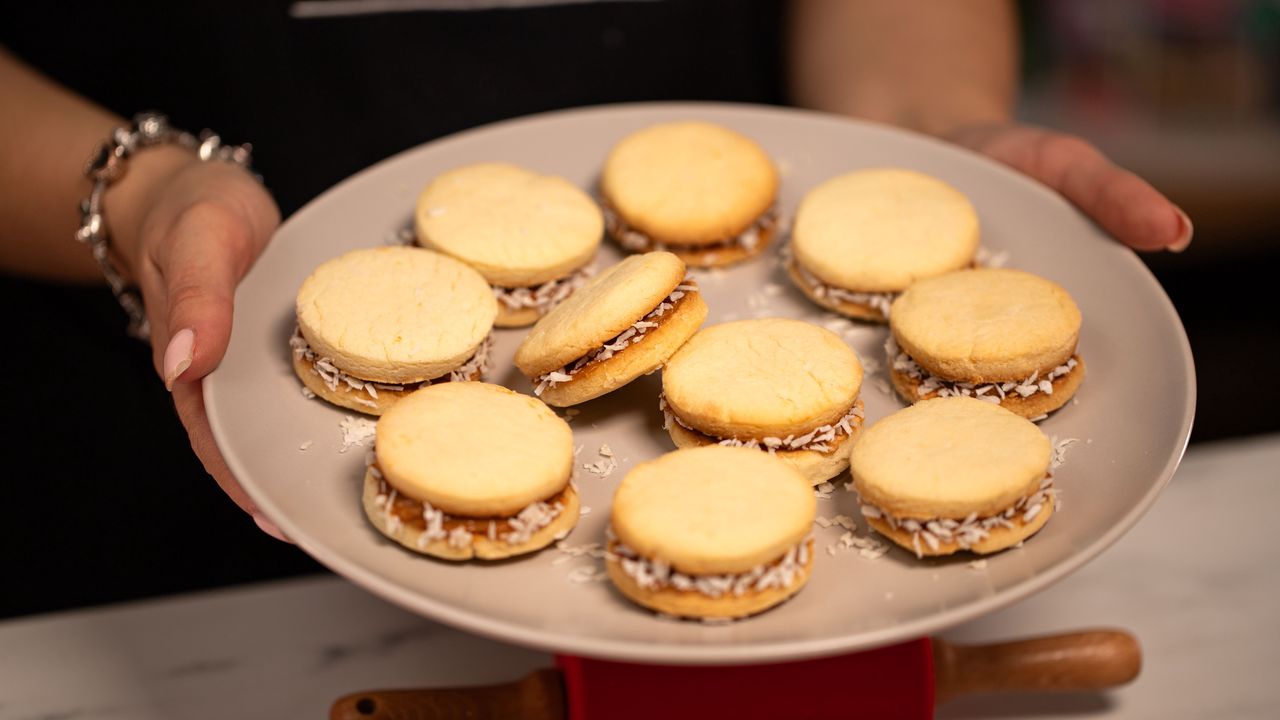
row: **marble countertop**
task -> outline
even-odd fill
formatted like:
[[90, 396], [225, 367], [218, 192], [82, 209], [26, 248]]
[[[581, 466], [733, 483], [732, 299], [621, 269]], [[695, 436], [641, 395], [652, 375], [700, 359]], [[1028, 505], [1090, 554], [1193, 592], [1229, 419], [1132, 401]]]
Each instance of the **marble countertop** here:
[[[326, 717], [330, 703], [342, 694], [374, 688], [467, 685], [509, 681], [551, 662], [548, 655], [466, 635], [398, 609], [335, 577], [319, 577], [236, 588], [110, 607], [31, 617], [0, 623], [0, 720], [187, 719]], [[1149, 516], [1101, 557], [1053, 587], [1025, 601], [942, 634], [951, 641], [982, 642], [1100, 626], [1126, 627], [1144, 646], [1144, 670], [1135, 683], [1108, 693], [1047, 696], [993, 696], [964, 698], [940, 707], [937, 718], [1132, 719], [1210, 718], [1261, 719], [1280, 717], [1280, 686], [1272, 677], [1280, 662], [1280, 524], [1268, 516], [1272, 506], [1280, 506], [1280, 435], [1194, 447]]]

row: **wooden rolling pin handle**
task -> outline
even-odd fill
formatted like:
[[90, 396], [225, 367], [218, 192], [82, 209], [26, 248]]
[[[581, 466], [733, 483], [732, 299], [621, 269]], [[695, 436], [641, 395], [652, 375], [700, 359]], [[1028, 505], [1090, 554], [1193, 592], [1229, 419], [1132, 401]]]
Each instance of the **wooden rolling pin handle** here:
[[441, 689], [394, 690], [363, 692], [344, 696], [335, 702], [330, 711], [330, 720], [456, 720], [460, 718], [488, 719], [509, 718], [516, 720], [564, 720], [567, 716], [562, 678], [558, 670], [544, 669], [533, 672], [519, 681], [500, 685]]
[[988, 645], [971, 646], [950, 644], [935, 638], [933, 644], [937, 703], [941, 703], [956, 696], [973, 693], [1015, 691], [1066, 691], [1099, 690], [1124, 684], [1134, 679], [1141, 670], [1141, 649], [1135, 636], [1120, 630], [1091, 630]]

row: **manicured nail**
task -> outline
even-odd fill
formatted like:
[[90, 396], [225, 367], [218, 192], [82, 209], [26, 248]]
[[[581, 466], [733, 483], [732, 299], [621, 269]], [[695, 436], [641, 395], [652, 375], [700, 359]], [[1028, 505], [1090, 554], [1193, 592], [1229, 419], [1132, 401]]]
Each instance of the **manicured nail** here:
[[194, 346], [194, 331], [189, 328], [184, 328], [173, 335], [165, 351], [163, 363], [164, 378], [166, 389], [172, 391], [174, 383], [183, 372], [191, 365]]
[[1167, 247], [1167, 250], [1174, 253], [1180, 253], [1186, 250], [1191, 243], [1194, 231], [1194, 228], [1190, 219], [1181, 209], [1177, 209], [1181, 225], [1181, 233], [1176, 241]]
[[258, 527], [267, 534], [283, 542], [290, 543], [288, 539], [277, 527], [262, 515], [254, 513], [253, 517]]

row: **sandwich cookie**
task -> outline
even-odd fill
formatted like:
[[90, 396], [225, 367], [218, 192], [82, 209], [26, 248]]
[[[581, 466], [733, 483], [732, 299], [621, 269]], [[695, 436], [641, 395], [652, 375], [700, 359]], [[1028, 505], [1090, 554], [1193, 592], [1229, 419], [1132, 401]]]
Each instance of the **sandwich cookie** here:
[[380, 532], [413, 551], [450, 560], [505, 558], [535, 551], [568, 534], [580, 516], [580, 501], [571, 480], [573, 457], [572, 434], [568, 425], [542, 402], [493, 384], [459, 382], [427, 387], [406, 397], [380, 418], [364, 479], [363, 506], [367, 517]]
[[380, 247], [353, 251], [320, 265], [304, 282], [296, 298], [298, 328], [291, 340], [294, 369], [308, 391], [332, 403], [364, 413], [379, 415], [412, 391], [432, 383], [480, 379], [487, 368], [491, 331], [498, 308], [487, 283], [476, 271], [458, 261], [435, 252], [413, 247]]
[[633, 252], [670, 251], [690, 265], [704, 267], [732, 264], [760, 253], [771, 241], [779, 224], [775, 205], [779, 184], [777, 170], [768, 155], [751, 139], [721, 126], [703, 122], [678, 122], [652, 126], [624, 138], [613, 149], [606, 160], [600, 184], [607, 231], [622, 247]]
[[419, 196], [415, 216], [416, 238], [420, 245], [445, 253], [472, 266], [491, 284], [500, 309], [495, 324], [500, 327], [526, 326], [532, 323], [587, 282], [594, 271], [592, 263], [604, 232], [601, 210], [587, 194], [562, 177], [544, 176], [511, 164], [485, 163], [460, 167], [436, 177]]
[[1038, 421], [1070, 400], [1083, 380], [1085, 368], [1076, 350], [1082, 316], [1069, 294], [1055, 283], [1022, 271], [1007, 269], [963, 270], [916, 283], [894, 302], [890, 320], [891, 335], [886, 344], [891, 380], [898, 393], [910, 403], [934, 397], [969, 396], [1000, 405], [1024, 417]]
[[764, 453], [736, 447], [709, 446], [679, 450], [635, 467], [620, 483], [613, 500], [606, 566], [608, 576], [623, 595], [642, 606], [674, 616], [697, 618], [740, 618], [763, 611], [793, 596], [809, 580], [813, 561], [813, 540], [809, 535], [817, 504], [811, 486], [794, 468]]
[[800, 204], [792, 231], [788, 271], [794, 283], [818, 305], [856, 319], [884, 323], [894, 298], [915, 281], [972, 265], [979, 247], [978, 215], [965, 195], [939, 179], [905, 169], [873, 169], [853, 172], [828, 180], [808, 193]]
[[664, 427], [679, 448], [712, 445], [741, 446], [768, 452], [799, 470], [815, 486], [843, 472], [848, 466], [848, 454], [863, 424], [863, 404], [858, 398], [864, 371], [855, 353], [835, 333], [809, 323], [787, 319], [756, 319], [714, 325], [699, 332], [670, 359], [663, 371], [663, 394], [659, 402], [664, 415]]
[[551, 405], [560, 407], [574, 405], [603, 395], [661, 367], [697, 330], [709, 312], [695, 281], [685, 277], [685, 263], [669, 252], [653, 252], [627, 258], [593, 278], [588, 284], [540, 319], [515, 353], [515, 364], [532, 382], [535, 394]]
[[1054, 512], [1056, 501], [1052, 472], [1052, 448], [1049, 439], [1031, 422], [997, 406], [971, 398], [953, 397], [928, 400], [891, 415], [868, 427], [851, 453], [851, 473], [859, 496], [862, 514], [876, 531], [920, 557], [947, 555], [964, 550], [986, 555], [1013, 546], [1039, 531]]

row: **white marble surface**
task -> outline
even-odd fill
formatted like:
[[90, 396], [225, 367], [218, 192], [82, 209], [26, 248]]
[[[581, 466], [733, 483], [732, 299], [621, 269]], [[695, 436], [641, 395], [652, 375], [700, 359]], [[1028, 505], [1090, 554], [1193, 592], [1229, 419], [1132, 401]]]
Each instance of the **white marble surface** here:
[[[345, 693], [377, 687], [478, 684], [505, 681], [549, 663], [549, 656], [461, 634], [401, 611], [340, 580], [326, 576], [0, 623], [0, 720], [299, 718], [325, 718], [330, 702]], [[1110, 551], [1058, 585], [1017, 605], [944, 633], [951, 641], [978, 642], [1099, 626], [1119, 626], [1134, 632], [1144, 644], [1145, 668], [1136, 683], [1109, 693], [1086, 695], [978, 697], [958, 700], [939, 709], [938, 718], [1130, 719], [1225, 718], [1244, 720], [1280, 718], [1280, 684], [1272, 679], [1280, 663], [1280, 556], [1280, 527], [1269, 514], [1280, 504], [1280, 435], [1195, 448], [1151, 513]]]

